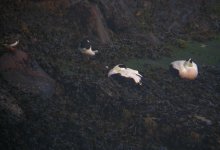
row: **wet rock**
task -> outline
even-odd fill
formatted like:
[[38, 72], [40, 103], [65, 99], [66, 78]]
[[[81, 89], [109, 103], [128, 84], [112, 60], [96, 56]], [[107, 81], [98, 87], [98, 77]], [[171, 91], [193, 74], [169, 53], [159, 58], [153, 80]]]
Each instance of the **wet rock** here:
[[7, 53], [6, 53], [0, 57], [0, 73], [2, 76], [4, 80], [5, 80], [11, 85], [17, 88], [26, 93], [30, 93], [36, 95], [41, 96], [45, 98], [50, 97], [55, 93], [56, 86], [56, 82], [45, 72], [42, 69], [35, 60], [31, 59], [29, 55], [26, 53], [20, 50], [16, 50], [15, 52]]
[[127, 31], [131, 32], [131, 28], [134, 28], [135, 26], [135, 22], [137, 21], [135, 18], [135, 14], [137, 3], [136, 1], [115, 0], [111, 1], [107, 0], [103, 0], [101, 1], [103, 13], [107, 21], [108, 27], [112, 30], [116, 32]]
[[159, 46], [161, 45], [160, 39], [159, 41], [158, 37], [156, 37], [154, 33], [150, 32], [148, 35], [148, 37], [150, 44], [156, 46], [154, 47]]
[[[79, 2], [72, 7], [70, 8], [69, 15], [76, 19], [78, 23], [82, 33], [86, 36], [92, 36], [96, 35], [101, 42], [102, 43], [108, 43], [111, 41], [110, 36], [108, 32], [104, 18], [99, 8], [96, 4], [83, 2]], [[81, 14], [80, 16], [77, 14]]]
[[95, 31], [97, 34], [102, 43], [109, 43], [110, 41], [110, 37], [108, 33], [106, 26], [105, 28], [105, 23], [103, 22], [103, 18], [104, 19], [100, 10], [97, 6], [98, 5], [92, 5], [90, 10], [91, 14], [90, 20], [94, 22], [91, 25], [91, 29]]

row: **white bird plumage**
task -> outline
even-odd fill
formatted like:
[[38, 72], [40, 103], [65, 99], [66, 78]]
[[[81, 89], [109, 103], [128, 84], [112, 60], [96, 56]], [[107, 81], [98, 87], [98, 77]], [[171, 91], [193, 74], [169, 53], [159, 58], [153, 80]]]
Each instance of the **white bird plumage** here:
[[179, 60], [175, 61], [170, 64], [170, 69], [172, 72], [177, 71], [179, 76], [182, 78], [191, 80], [195, 79], [198, 75], [198, 69], [197, 65], [193, 62], [191, 58], [188, 60]]
[[19, 44], [19, 40], [15, 41], [14, 43], [7, 45], [10, 47], [14, 47], [18, 45]]
[[113, 75], [119, 74], [119, 75], [124, 77], [127, 78], [131, 78], [135, 81], [134, 82], [140, 85], [142, 84], [141, 81], [142, 75], [136, 70], [129, 68], [125, 67], [123, 64], [119, 64], [117, 65], [109, 71], [108, 76], [109, 77]]
[[15, 47], [19, 44], [19, 40], [15, 41], [14, 43], [10, 44], [4, 44], [2, 45], [10, 51], [15, 51], [17, 49]]
[[83, 54], [90, 56], [94, 56], [97, 52], [98, 54], [98, 50], [92, 50], [91, 46], [89, 49], [85, 48], [81, 48], [81, 50], [80, 50], [82, 54]]

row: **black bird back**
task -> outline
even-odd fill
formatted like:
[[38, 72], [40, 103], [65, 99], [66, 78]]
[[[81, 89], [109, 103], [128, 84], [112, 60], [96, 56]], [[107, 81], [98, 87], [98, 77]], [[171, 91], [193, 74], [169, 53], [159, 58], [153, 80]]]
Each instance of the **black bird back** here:
[[173, 76], [179, 76], [179, 70], [178, 70], [172, 67], [174, 66], [170, 65], [169, 68], [169, 70]]

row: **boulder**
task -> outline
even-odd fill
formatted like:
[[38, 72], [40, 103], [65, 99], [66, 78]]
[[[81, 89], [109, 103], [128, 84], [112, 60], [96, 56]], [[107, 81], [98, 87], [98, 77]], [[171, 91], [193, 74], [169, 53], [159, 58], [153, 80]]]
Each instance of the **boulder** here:
[[0, 118], [4, 117], [7, 121], [13, 124], [16, 123], [20, 122], [25, 119], [25, 114], [22, 108], [21, 108], [17, 102], [16, 98], [15, 98], [8, 93], [3, 89], [0, 89], [0, 111], [1, 113]]
[[106, 25], [105, 20], [102, 13], [100, 9], [97, 5], [93, 3], [89, 3], [85, 2], [82, 1], [75, 4], [71, 7], [68, 13], [68, 15], [69, 17], [74, 19], [73, 21], [77, 23], [82, 34], [82, 35], [92, 37], [96, 37], [104, 44], [109, 43], [111, 40], [109, 33], [109, 29], [107, 27], [107, 23]]
[[56, 82], [45, 72], [43, 70], [38, 64], [35, 60], [31, 59], [31, 58], [28, 54], [23, 51], [19, 50], [16, 50], [16, 51], [3, 54], [0, 58], [0, 74], [4, 80], [6, 80], [11, 86], [16, 87], [22, 91], [26, 93], [30, 93], [34, 95], [40, 96], [44, 98], [47, 98], [52, 96], [55, 92], [56, 86]]

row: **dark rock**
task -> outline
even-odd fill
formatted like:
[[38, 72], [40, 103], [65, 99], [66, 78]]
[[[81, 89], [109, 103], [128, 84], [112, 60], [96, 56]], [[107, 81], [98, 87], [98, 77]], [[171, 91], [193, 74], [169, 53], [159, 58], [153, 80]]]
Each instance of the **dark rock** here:
[[111, 1], [107, 0], [103, 0], [102, 2], [101, 0], [102, 11], [107, 21], [108, 27], [112, 30], [116, 32], [122, 32], [122, 31], [126, 32], [130, 32], [132, 27], [133, 29], [135, 26], [135, 22], [137, 21], [135, 18], [135, 12], [137, 4], [137, 3], [138, 2], [129, 0], [130, 1], [120, 0], [115, 0]]
[[52, 96], [55, 92], [56, 86], [56, 82], [51, 78], [50, 78], [48, 74], [42, 70], [42, 69], [35, 60], [31, 59], [29, 55], [26, 53], [20, 50], [16, 50], [15, 52], [7, 53], [6, 53], [0, 57], [0, 74], [2, 75], [3, 79], [13, 86], [18, 88], [24, 92], [27, 93], [32, 93], [32, 94], [44, 97], [44, 98]]
[[157, 38], [159, 37], [156, 37], [154, 33], [150, 32], [148, 35], [149, 42], [150, 44], [156, 46], [154, 47], [159, 47], [161, 45], [161, 41]]
[[7, 121], [11, 123], [12, 124], [17, 123], [25, 119], [25, 115], [23, 109], [18, 105], [18, 101], [4, 90], [1, 90], [0, 93], [0, 107], [1, 117], [5, 116], [3, 115], [7, 116]]

